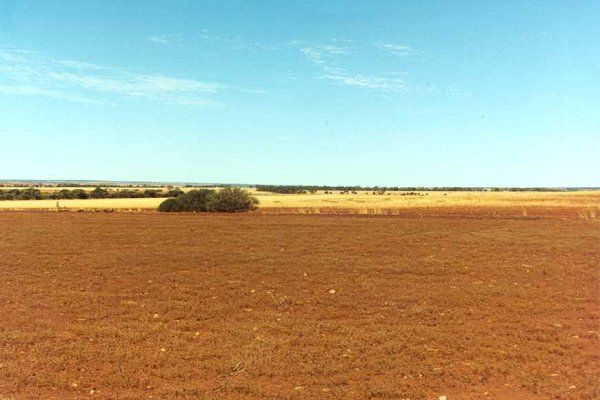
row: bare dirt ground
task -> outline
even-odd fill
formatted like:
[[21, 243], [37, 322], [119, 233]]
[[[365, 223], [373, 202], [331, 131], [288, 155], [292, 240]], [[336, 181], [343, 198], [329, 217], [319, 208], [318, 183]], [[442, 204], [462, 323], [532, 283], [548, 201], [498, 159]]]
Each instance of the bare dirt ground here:
[[456, 214], [436, 217], [402, 216], [246, 215], [0, 212], [0, 399], [436, 399], [444, 395], [451, 399], [598, 399], [600, 366], [600, 222], [587, 218], [491, 218], [483, 216]]

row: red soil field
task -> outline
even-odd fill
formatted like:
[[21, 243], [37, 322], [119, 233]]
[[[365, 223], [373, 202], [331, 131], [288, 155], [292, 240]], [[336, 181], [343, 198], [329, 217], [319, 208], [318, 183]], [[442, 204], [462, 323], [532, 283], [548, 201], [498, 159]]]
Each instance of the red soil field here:
[[600, 351], [600, 222], [589, 219], [566, 218], [521, 218], [451, 217], [291, 215], [246, 214], [242, 215], [2, 212], [0, 220], [0, 399], [439, 399], [599, 399]]

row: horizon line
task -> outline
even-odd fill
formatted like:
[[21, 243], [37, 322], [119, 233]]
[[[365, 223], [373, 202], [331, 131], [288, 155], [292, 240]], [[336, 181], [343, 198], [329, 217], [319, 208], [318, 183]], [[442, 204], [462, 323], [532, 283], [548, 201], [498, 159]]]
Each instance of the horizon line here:
[[450, 188], [463, 189], [467, 189], [471, 188], [476, 189], [559, 189], [600, 190], [600, 186], [504, 186], [468, 185], [407, 185], [403, 186], [397, 185], [355, 185], [337, 184], [333, 185], [329, 184], [284, 184], [262, 183], [247, 183], [205, 182], [183, 181], [162, 181], [140, 180], [106, 180], [84, 179], [0, 179], [0, 183], [83, 183], [93, 183], [102, 186], [101, 184], [149, 184], [172, 185], [225, 186], [242, 186], [246, 187], [269, 186], [284, 187], [288, 186], [301, 187], [313, 187], [334, 188], [338, 187], [359, 188], [385, 188], [412, 189], [416, 188], [429, 189], [446, 189]]

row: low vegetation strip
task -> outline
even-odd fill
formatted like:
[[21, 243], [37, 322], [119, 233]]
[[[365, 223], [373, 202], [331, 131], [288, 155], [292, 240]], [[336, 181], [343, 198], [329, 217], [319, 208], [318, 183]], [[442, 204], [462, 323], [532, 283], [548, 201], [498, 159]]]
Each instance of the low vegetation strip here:
[[106, 199], [111, 198], [115, 199], [126, 198], [161, 198], [176, 197], [184, 192], [179, 188], [159, 189], [140, 189], [136, 190], [128, 189], [109, 189], [97, 187], [89, 191], [80, 188], [74, 189], [67, 189], [53, 190], [34, 188], [29, 188], [21, 189], [17, 188], [9, 189], [0, 189], [0, 200], [39, 200], [50, 199], [54, 200], [73, 199]]

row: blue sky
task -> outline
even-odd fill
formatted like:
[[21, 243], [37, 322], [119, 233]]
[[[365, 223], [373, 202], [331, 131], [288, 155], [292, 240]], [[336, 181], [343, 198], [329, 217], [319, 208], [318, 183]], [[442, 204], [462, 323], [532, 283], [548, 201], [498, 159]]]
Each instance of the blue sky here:
[[0, 0], [0, 179], [95, 179], [242, 183], [458, 186], [600, 186], [600, 2], [596, 1], [294, 1], [160, 1], [58, 0], [54, 1]]

